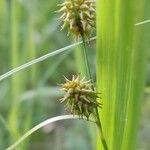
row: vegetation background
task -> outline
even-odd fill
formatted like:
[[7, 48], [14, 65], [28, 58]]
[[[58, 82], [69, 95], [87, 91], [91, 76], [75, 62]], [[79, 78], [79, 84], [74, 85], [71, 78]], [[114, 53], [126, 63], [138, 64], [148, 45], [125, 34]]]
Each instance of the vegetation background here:
[[[58, 100], [62, 94], [59, 89], [58, 84], [61, 84], [64, 80], [63, 75], [70, 77], [78, 72], [77, 70], [82, 69], [82, 61], [80, 53], [80, 49], [76, 48], [71, 51], [67, 51], [35, 65], [0, 82], [0, 150], [6, 149], [9, 145], [13, 143], [22, 135], [34, 126], [47, 119], [59, 115], [66, 114], [65, 110]], [[58, 20], [59, 14], [54, 12], [60, 8], [56, 5], [62, 2], [58, 0], [53, 1], [49, 0], [45, 0], [41, 2], [38, 0], [0, 0], [0, 73], [1, 75], [10, 70], [33, 59], [53, 51], [71, 44], [74, 40], [67, 36], [67, 31], [60, 31], [61, 22]], [[42, 149], [47, 150], [95, 150], [96, 142], [95, 130], [95, 125], [81, 120], [74, 121], [63, 121], [53, 125], [46, 126], [31, 136], [22, 144], [17, 148], [23, 150], [38, 150]], [[142, 114], [139, 131], [137, 145], [137, 150], [150, 150], [150, 86], [150, 56], [149, 58], [148, 72], [145, 90], [145, 97], [142, 102]], [[89, 49], [89, 56], [92, 73], [95, 78], [95, 60], [96, 54], [94, 41]]]

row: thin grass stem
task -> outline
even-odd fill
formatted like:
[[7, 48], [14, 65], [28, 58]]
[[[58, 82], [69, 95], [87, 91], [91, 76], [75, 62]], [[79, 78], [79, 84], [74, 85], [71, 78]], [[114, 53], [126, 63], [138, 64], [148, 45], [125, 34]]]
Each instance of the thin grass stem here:
[[[54, 117], [44, 121], [44, 122], [41, 123], [37, 125], [30, 130], [26, 133], [20, 138], [19, 139], [18, 141], [17, 141], [6, 149], [7, 150], [13, 150], [14, 149], [28, 137], [35, 132], [41, 128], [47, 125], [58, 121], [72, 119], [79, 119], [79, 116], [75, 115], [76, 116], [72, 115], [64, 115], [60, 116]], [[89, 120], [90, 122], [94, 122], [95, 123], [93, 120]], [[86, 120], [86, 118], [82, 118], [85, 120]]]
[[[15, 68], [0, 76], [0, 81], [1, 81], [20, 71], [25, 69], [33, 65], [43, 61], [53, 56], [55, 56], [61, 53], [71, 49], [72, 48], [77, 46], [83, 43], [82, 41], [75, 43], [71, 45], [65, 47], [49, 53], [33, 60], [20, 66]], [[92, 41], [96, 39], [96, 37], [94, 37], [89, 40]]]
[[[82, 36], [83, 44], [83, 54], [85, 63], [84, 61], [85, 65], [86, 71], [86, 74], [89, 80], [91, 80], [93, 82], [92, 78], [92, 74], [91, 74], [89, 62], [87, 52], [86, 48], [87, 50], [85, 40]], [[93, 91], [94, 89], [93, 84], [92, 86]]]
[[150, 23], [150, 18], [149, 20], [145, 20], [141, 22], [135, 24], [135, 26], [143, 25], [149, 23]]
[[108, 150], [108, 147], [104, 136], [101, 122], [98, 110], [96, 107], [97, 121], [98, 119], [97, 124], [97, 126], [99, 131], [102, 144], [104, 148], [104, 150]]
[[[86, 71], [88, 77], [91, 81], [93, 84], [92, 75], [90, 69], [90, 67], [87, 53], [87, 49], [85, 39], [83, 34], [81, 33], [82, 38], [83, 42], [83, 47], [84, 59], [85, 63]], [[100, 137], [102, 144], [104, 148], [104, 150], [108, 150], [108, 147], [105, 139], [104, 136], [101, 123], [99, 114], [98, 109], [97, 107], [96, 110], [96, 123], [100, 133]], [[94, 86], [92, 83], [92, 88], [94, 91]]]

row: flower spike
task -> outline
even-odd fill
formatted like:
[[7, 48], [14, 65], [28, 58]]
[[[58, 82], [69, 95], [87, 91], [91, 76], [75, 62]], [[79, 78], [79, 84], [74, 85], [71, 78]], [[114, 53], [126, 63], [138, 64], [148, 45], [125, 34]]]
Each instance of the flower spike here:
[[65, 93], [64, 97], [61, 99], [59, 100], [63, 103], [65, 103], [66, 110], [67, 110], [71, 113], [75, 115], [79, 115], [80, 118], [84, 118], [82, 117], [84, 116], [88, 119], [91, 114], [95, 115], [95, 109], [98, 107], [102, 108], [101, 107], [102, 104], [96, 101], [97, 98], [99, 98], [98, 93], [94, 90], [91, 88], [91, 84], [90, 81], [85, 81], [85, 78], [81, 79], [80, 80], [80, 76], [74, 76], [73, 74], [72, 79], [73, 80], [70, 80], [65, 77], [65, 82], [66, 83], [62, 84], [62, 89]]
[[65, 2], [61, 4], [57, 5], [62, 8], [56, 12], [62, 13], [62, 16], [58, 19], [62, 20], [63, 24], [61, 28], [61, 29], [68, 28], [68, 32], [70, 33], [70, 32], [74, 34], [77, 38], [84, 35], [85, 36], [88, 38], [90, 37], [92, 31], [95, 27], [95, 0], [65, 0]]

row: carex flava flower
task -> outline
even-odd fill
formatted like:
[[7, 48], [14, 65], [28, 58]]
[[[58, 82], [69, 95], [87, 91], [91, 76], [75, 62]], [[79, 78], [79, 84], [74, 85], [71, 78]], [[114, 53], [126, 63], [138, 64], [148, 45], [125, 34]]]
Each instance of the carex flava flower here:
[[67, 27], [69, 32], [67, 33], [73, 33], [76, 37], [85, 36], [88, 38], [91, 34], [91, 33], [95, 26], [95, 0], [65, 0], [65, 2], [58, 5], [61, 7], [59, 11], [57, 12], [62, 12], [62, 16], [60, 18], [63, 22], [62, 29], [66, 27]]
[[91, 87], [91, 83], [89, 79], [89, 81], [85, 81], [85, 78], [81, 79], [80, 78], [79, 76], [74, 77], [73, 75], [72, 80], [65, 78], [66, 81], [63, 85], [62, 83], [62, 90], [65, 91], [65, 95], [64, 96], [60, 101], [65, 103], [66, 109], [72, 114], [77, 115], [81, 118], [84, 116], [88, 119], [90, 115], [91, 114], [95, 115], [95, 110], [97, 107], [101, 107], [101, 103], [97, 102], [96, 99], [97, 97], [98, 99], [98, 93], [94, 90]]

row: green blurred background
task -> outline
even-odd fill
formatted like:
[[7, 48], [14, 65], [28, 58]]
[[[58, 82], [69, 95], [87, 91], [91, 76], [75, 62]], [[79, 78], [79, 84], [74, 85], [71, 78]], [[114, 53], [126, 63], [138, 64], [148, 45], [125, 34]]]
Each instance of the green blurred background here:
[[[18, 73], [0, 82], [0, 150], [6, 149], [9, 145], [13, 143], [22, 135], [34, 126], [47, 119], [59, 115], [67, 114], [64, 109], [62, 104], [58, 101], [62, 94], [58, 85], [64, 82], [63, 74], [64, 75], [70, 78], [72, 74], [77, 74], [82, 67], [81, 66], [82, 60], [80, 56], [80, 48], [73, 49], [75, 51], [68, 51], [44, 61]], [[67, 36], [67, 30], [60, 31], [61, 23], [59, 19], [60, 14], [54, 12], [60, 8], [56, 5], [63, 2], [59, 0], [46, 0], [42, 1], [36, 0], [0, 0], [0, 73], [1, 75], [9, 70], [27, 62], [33, 59], [73, 43], [75, 40]], [[16, 149], [25, 150], [96, 150], [96, 142], [95, 125], [85, 122], [87, 121], [77, 120], [73, 121], [69, 120], [70, 121], [62, 121], [55, 124], [48, 125], [35, 133]], [[148, 76], [145, 91], [145, 98], [142, 104], [142, 114], [137, 145], [138, 150], [150, 150], [150, 93], [150, 81], [149, 77], [150, 73], [150, 63], [149, 65]], [[91, 42], [91, 46], [89, 49], [89, 56], [92, 73], [95, 78], [95, 44]]]

